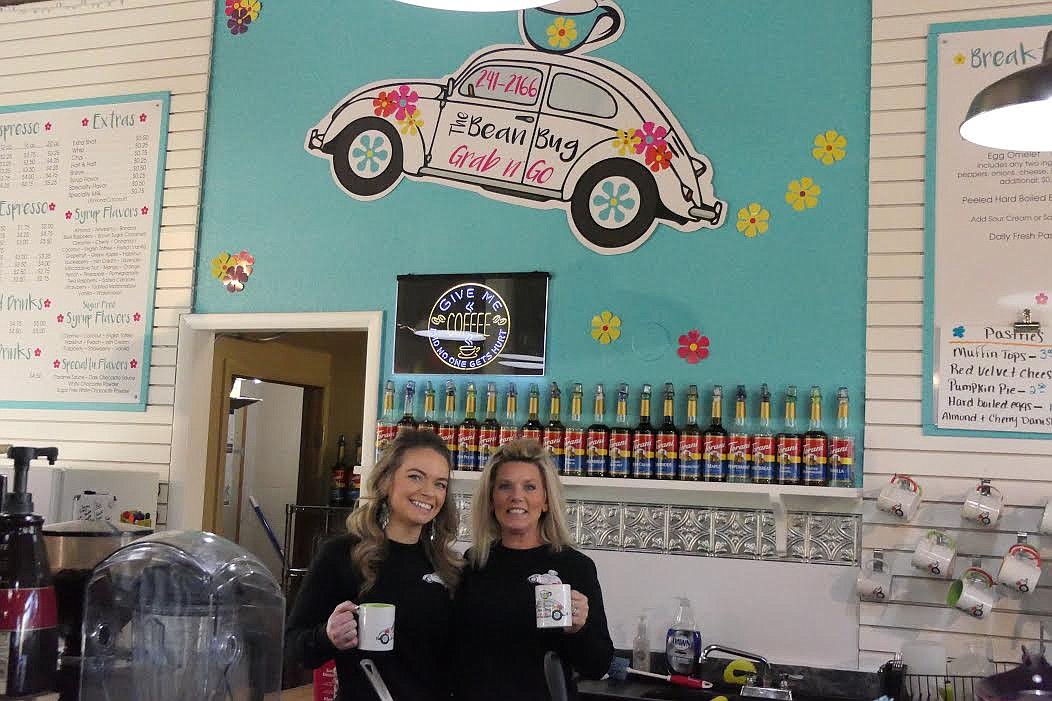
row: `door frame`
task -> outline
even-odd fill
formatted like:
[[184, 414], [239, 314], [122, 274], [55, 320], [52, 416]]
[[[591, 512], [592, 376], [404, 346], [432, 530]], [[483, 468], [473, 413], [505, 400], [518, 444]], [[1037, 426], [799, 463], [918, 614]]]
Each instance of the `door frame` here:
[[364, 331], [367, 335], [363, 417], [363, 472], [372, 467], [376, 433], [365, 428], [375, 425], [377, 415], [383, 311], [364, 312], [303, 313], [191, 314], [181, 316], [179, 329], [171, 462], [169, 477], [169, 503], [168, 524], [170, 529], [201, 529], [204, 522], [207, 473], [210, 406], [215, 337], [221, 333], [252, 332]]

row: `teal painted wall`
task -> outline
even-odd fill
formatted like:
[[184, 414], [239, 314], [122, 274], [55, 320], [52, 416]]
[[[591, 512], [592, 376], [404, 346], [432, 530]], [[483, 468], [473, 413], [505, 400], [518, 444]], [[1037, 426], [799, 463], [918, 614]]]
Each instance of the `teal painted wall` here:
[[[487, 44], [520, 43], [514, 13], [456, 14], [423, 9], [387, 0], [265, 1], [261, 15], [242, 36], [231, 35], [220, 0], [216, 32], [194, 311], [202, 313], [385, 310], [384, 374], [390, 374], [396, 274], [544, 270], [551, 273], [547, 381], [630, 382], [634, 400], [639, 383], [675, 381], [681, 404], [686, 383], [698, 383], [705, 408], [712, 383], [772, 384], [779, 405], [785, 384], [822, 385], [827, 397], [826, 417], [833, 416], [831, 396], [840, 383], [852, 390], [853, 424], [860, 426], [864, 382], [870, 2], [818, 0], [802, 5], [773, 0], [620, 0], [627, 24], [622, 38], [594, 54], [620, 64], [650, 83], [713, 165], [715, 193], [729, 204], [726, 225], [684, 234], [662, 225], [640, 249], [620, 256], [601, 256], [581, 246], [569, 231], [563, 210], [532, 210], [441, 185], [404, 180], [387, 198], [359, 203], [335, 186], [327, 162], [304, 151], [304, 135], [354, 88], [385, 78], [437, 78], [457, 70], [468, 56]], [[218, 252], [243, 249], [255, 255], [255, 268], [244, 292], [229, 294], [211, 273], [210, 261]], [[812, 156], [813, 138], [831, 128], [848, 137], [846, 158], [827, 167]], [[784, 200], [789, 181], [807, 176], [822, 186], [818, 207], [797, 213]], [[772, 214], [768, 233], [748, 239], [736, 229], [737, 211], [751, 202], [760, 202]], [[711, 339], [711, 356], [690, 366], [676, 355], [678, 336], [696, 327]], [[624, 319], [621, 340], [603, 347], [590, 337], [592, 316], [608, 308]], [[654, 347], [654, 324], [666, 329], [670, 345], [657, 361], [645, 357]]]

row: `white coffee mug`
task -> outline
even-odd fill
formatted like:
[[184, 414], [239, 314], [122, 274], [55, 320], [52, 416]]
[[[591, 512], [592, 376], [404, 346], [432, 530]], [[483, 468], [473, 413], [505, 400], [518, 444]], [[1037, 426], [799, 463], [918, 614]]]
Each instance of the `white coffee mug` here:
[[956, 544], [951, 538], [942, 532], [933, 530], [928, 532], [925, 538], [918, 542], [911, 560], [912, 565], [933, 575], [945, 578], [952, 577], [956, 556]]
[[541, 628], [569, 628], [573, 626], [572, 617], [571, 588], [569, 584], [540, 584], [535, 587], [536, 619], [536, 627]]
[[947, 604], [955, 607], [976, 618], [982, 619], [991, 611], [994, 604], [993, 579], [987, 572], [977, 567], [968, 567], [960, 578], [952, 583], [946, 599]]
[[365, 651], [390, 651], [394, 649], [394, 632], [396, 608], [393, 604], [379, 603], [364, 603], [359, 605], [357, 612], [359, 648]]
[[1029, 593], [1035, 590], [1041, 574], [1041, 559], [1037, 550], [1032, 546], [1022, 543], [1017, 543], [1009, 548], [1008, 554], [1004, 556], [997, 580], [1001, 584], [1020, 593]]
[[962, 517], [983, 526], [991, 526], [996, 523], [1001, 514], [1003, 506], [1003, 497], [1001, 492], [986, 481], [982, 481], [973, 492], [968, 495], [962, 504]]
[[913, 518], [919, 508], [922, 497], [922, 488], [909, 476], [895, 474], [890, 482], [881, 489], [877, 501], [877, 508], [907, 521]]
[[1041, 533], [1052, 535], [1052, 498], [1046, 504], [1043, 511], [1040, 523], [1039, 529]]
[[866, 601], [885, 602], [889, 600], [892, 586], [892, 576], [883, 560], [874, 559], [862, 561], [860, 571], [857, 578], [856, 589], [859, 596]]

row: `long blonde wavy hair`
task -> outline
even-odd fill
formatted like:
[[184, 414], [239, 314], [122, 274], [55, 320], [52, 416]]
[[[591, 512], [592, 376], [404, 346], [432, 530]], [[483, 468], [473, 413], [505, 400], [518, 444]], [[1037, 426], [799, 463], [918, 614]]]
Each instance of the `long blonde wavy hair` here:
[[[388, 446], [367, 480], [367, 496], [361, 499], [358, 506], [347, 519], [348, 531], [359, 540], [351, 549], [351, 562], [362, 575], [362, 587], [358, 593], [359, 597], [369, 591], [375, 584], [379, 567], [387, 553], [387, 539], [382, 522], [387, 508], [387, 502], [396, 472], [402, 465], [407, 451], [417, 448], [429, 449], [440, 455], [447, 465], [451, 467], [451, 455], [443, 440], [430, 431], [411, 430], [403, 432]], [[435, 517], [422, 529], [421, 540], [426, 556], [452, 595], [459, 581], [463, 559], [453, 548], [457, 532], [457, 512], [450, 484], [444, 502]]]
[[501, 529], [494, 513], [492, 493], [496, 484], [497, 473], [500, 466], [509, 462], [524, 462], [536, 465], [540, 473], [549, 509], [541, 515], [539, 524], [541, 541], [550, 545], [557, 551], [573, 544], [566, 518], [566, 509], [562, 486], [556, 469], [547, 450], [535, 439], [518, 439], [509, 442], [498, 448], [490, 458], [482, 473], [472, 504], [472, 539], [471, 560], [476, 567], [483, 567], [486, 563], [494, 543], [501, 541]]

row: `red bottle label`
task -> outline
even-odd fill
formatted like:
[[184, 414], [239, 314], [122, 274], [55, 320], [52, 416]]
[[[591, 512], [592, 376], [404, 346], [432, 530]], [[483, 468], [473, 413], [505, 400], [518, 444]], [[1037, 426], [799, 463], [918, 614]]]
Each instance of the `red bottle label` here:
[[802, 477], [806, 483], [816, 483], [826, 481], [825, 467], [827, 462], [827, 440], [823, 437], [805, 437], [803, 442], [802, 463]]
[[501, 426], [499, 430], [499, 438], [498, 436], [499, 445], [503, 445], [512, 440], [514, 440], [520, 437], [520, 432], [517, 426]]
[[609, 435], [606, 431], [600, 430], [593, 431], [589, 430], [586, 435], [586, 453], [585, 464], [586, 473], [590, 476], [602, 476], [606, 475], [609, 440]]
[[[0, 589], [0, 632], [28, 631], [53, 628], [57, 627], [57, 606], [54, 588], [50, 586], [39, 588]], [[3, 650], [0, 654], [7, 655], [9, 651]]]
[[838, 436], [830, 439], [829, 452], [829, 479], [838, 486], [849, 486], [854, 482], [853, 467], [855, 446], [853, 437], [847, 436]]
[[727, 436], [720, 434], [710, 434], [704, 436], [703, 447], [703, 459], [707, 462], [713, 462], [725, 460], [727, 457]]
[[755, 436], [753, 439], [751, 457], [752, 455], [753, 474], [756, 480], [765, 482], [774, 479], [773, 467], [774, 463], [775, 445], [774, 436], [765, 435], [763, 436]]
[[655, 469], [656, 475], [660, 478], [671, 478], [675, 476], [676, 464], [678, 456], [678, 436], [674, 433], [669, 433], [659, 432], [656, 437], [655, 444]]
[[629, 477], [629, 472], [630, 458], [631, 454], [630, 435], [627, 430], [620, 429], [611, 432], [609, 440], [609, 474], [613, 477]]
[[742, 433], [731, 433], [728, 438], [727, 458], [729, 474], [733, 481], [739, 481], [748, 480], [749, 476], [750, 444], [749, 435]]
[[567, 428], [564, 435], [564, 450], [563, 463], [560, 467], [563, 474], [574, 476], [583, 474], [584, 470], [584, 431], [579, 428]]
[[486, 462], [499, 445], [499, 429], [492, 427], [484, 427], [479, 430], [478, 445], [479, 456], [480, 462]]
[[633, 476], [640, 478], [649, 478], [653, 477], [655, 450], [655, 439], [654, 434], [644, 432], [634, 434], [632, 445], [633, 465]]
[[540, 429], [531, 428], [529, 429], [523, 429], [521, 432], [521, 437], [524, 439], [534, 440], [540, 442], [542, 438], [542, 433]]
[[380, 459], [384, 451], [389, 443], [394, 440], [397, 435], [398, 430], [398, 426], [394, 424], [389, 424], [378, 422], [377, 426], [375, 450], [377, 463]]
[[448, 450], [453, 454], [457, 450], [456, 431], [456, 426], [444, 425], [439, 428], [438, 433], [439, 437], [444, 441]]
[[564, 431], [561, 429], [545, 430], [543, 443], [551, 456], [557, 461], [561, 459], [564, 453]]

